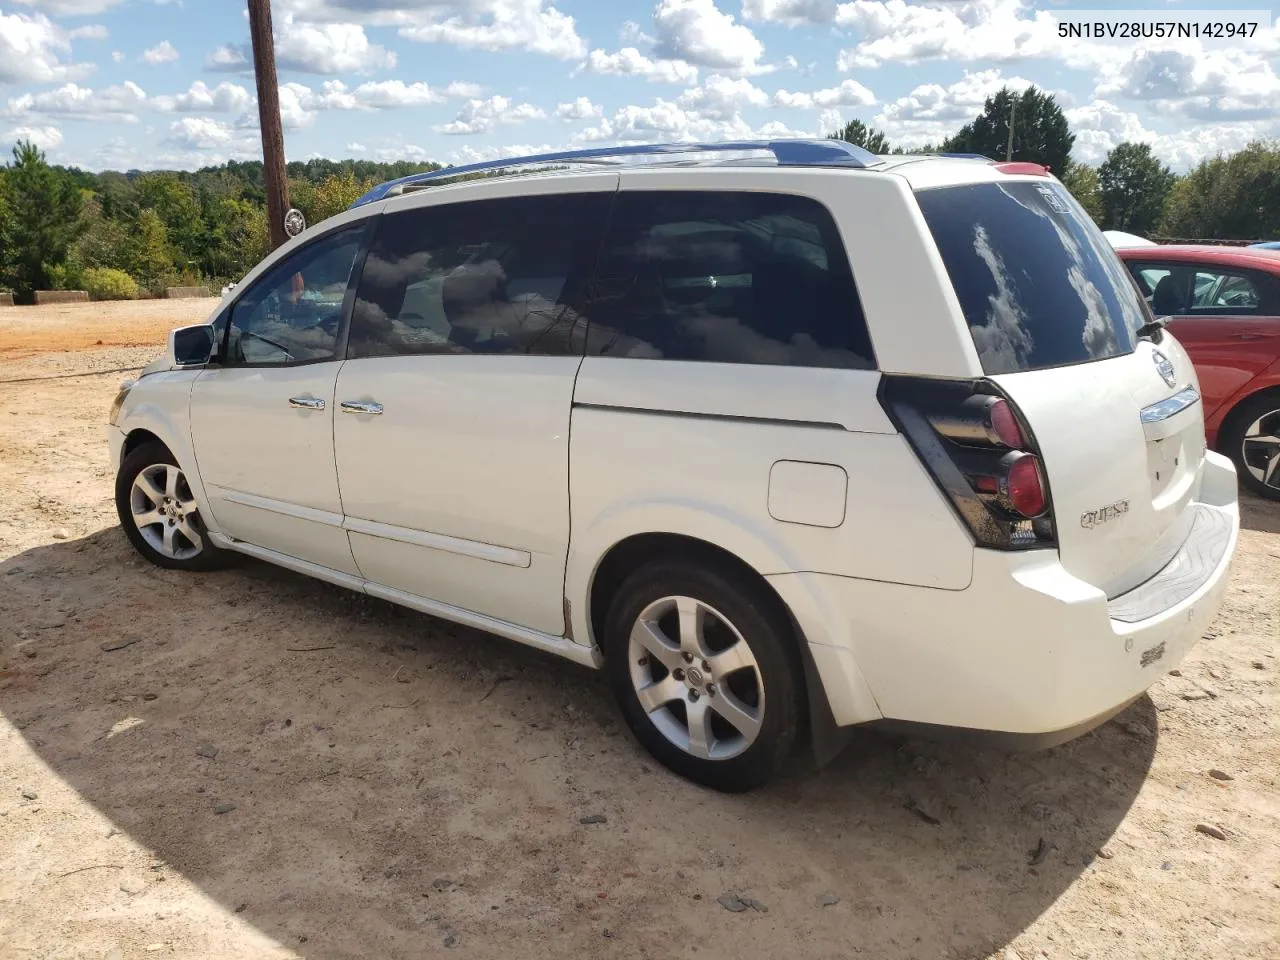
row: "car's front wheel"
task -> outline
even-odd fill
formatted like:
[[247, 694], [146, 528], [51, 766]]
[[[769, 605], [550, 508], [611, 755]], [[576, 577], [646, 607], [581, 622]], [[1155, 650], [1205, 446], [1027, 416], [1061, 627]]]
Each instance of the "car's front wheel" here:
[[136, 550], [149, 561], [164, 568], [186, 570], [209, 570], [225, 566], [234, 555], [218, 548], [210, 541], [187, 478], [171, 452], [162, 443], [150, 442], [139, 446], [125, 457], [116, 478], [115, 500], [120, 521], [126, 535]]
[[1258, 396], [1246, 401], [1233, 411], [1223, 427], [1221, 446], [1235, 463], [1241, 483], [1257, 495], [1274, 500], [1280, 500], [1280, 395], [1272, 393]]
[[761, 589], [734, 575], [681, 559], [648, 564], [625, 581], [612, 603], [603, 639], [610, 679], [626, 721], [638, 740], [659, 762], [688, 779], [722, 791], [737, 792], [760, 786], [775, 776], [792, 756], [802, 713], [801, 670], [785, 619], [764, 597]]

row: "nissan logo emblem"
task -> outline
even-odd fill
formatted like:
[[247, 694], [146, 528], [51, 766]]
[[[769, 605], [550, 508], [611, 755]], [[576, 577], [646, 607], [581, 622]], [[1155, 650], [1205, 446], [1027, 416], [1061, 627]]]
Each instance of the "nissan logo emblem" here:
[[1164, 354], [1157, 350], [1152, 350], [1152, 358], [1158, 372], [1169, 387], [1174, 387], [1177, 381], [1176, 372], [1173, 364]]

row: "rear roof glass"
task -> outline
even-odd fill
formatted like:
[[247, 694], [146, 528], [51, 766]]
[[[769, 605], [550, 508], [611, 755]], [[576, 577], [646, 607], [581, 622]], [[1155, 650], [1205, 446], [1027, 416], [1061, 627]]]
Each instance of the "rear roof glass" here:
[[938, 248], [963, 311], [985, 372], [990, 375], [1048, 368], [1104, 359], [1133, 351], [1137, 330], [1146, 320], [1141, 300], [1129, 275], [1102, 234], [1067, 191], [1052, 179], [1040, 183], [1014, 180], [1003, 183], [982, 183], [920, 190], [916, 197]]

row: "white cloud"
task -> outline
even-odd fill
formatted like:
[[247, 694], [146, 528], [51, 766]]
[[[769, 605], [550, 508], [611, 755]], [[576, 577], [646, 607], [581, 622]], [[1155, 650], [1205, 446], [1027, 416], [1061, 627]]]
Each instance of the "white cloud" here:
[[837, 8], [836, 0], [743, 0], [743, 13], [744, 19], [763, 22], [775, 22], [790, 26], [797, 26], [807, 24], [826, 24], [835, 19]]
[[810, 92], [789, 92], [785, 90], [778, 90], [774, 95], [774, 104], [783, 107], [803, 109], [868, 106], [877, 102], [874, 95], [868, 88], [853, 80], [847, 79], [836, 87]]
[[484, 91], [483, 85], [461, 81], [453, 81], [444, 88], [444, 96], [451, 98], [459, 98], [468, 99], [481, 97]]
[[743, 107], [760, 107], [768, 104], [770, 97], [744, 77], [732, 78], [720, 75], [711, 75], [701, 86], [688, 89], [676, 100], [680, 106], [705, 118], [726, 121], [733, 120]]
[[1003, 76], [999, 69], [964, 73], [964, 78], [947, 86], [934, 83], [918, 85], [906, 95], [889, 102], [875, 118], [872, 124], [882, 129], [895, 142], [910, 147], [937, 141], [951, 135], [981, 112], [987, 99], [1006, 86], [1015, 91], [1023, 91], [1032, 84], [1024, 78]]
[[[359, 3], [360, 7], [390, 7], [391, 19], [412, 24], [401, 27], [400, 34], [409, 39], [426, 42], [441, 42], [468, 49], [500, 50], [520, 49], [568, 60], [582, 58], [586, 52], [586, 44], [577, 33], [574, 19], [541, 0], [477, 0], [462, 4], [441, 2], [386, 4], [374, 0], [371, 4]], [[417, 8], [415, 16], [394, 17], [397, 8]], [[457, 11], [441, 18], [437, 10]]]
[[760, 62], [765, 48], [748, 26], [737, 23], [734, 17], [721, 11], [712, 0], [659, 0], [653, 14], [656, 37], [656, 54], [660, 59], [680, 60], [696, 66], [736, 72], [758, 72], [765, 69]]
[[625, 47], [611, 55], [601, 50], [592, 50], [582, 68], [589, 72], [608, 75], [631, 76], [656, 82], [677, 83], [691, 83], [697, 80], [698, 68], [678, 59], [651, 59], [633, 47]]
[[117, 50], [112, 52], [111, 56], [113, 62], [118, 64], [124, 62], [126, 58], [126, 53]]
[[528, 103], [514, 104], [509, 98], [498, 95], [484, 100], [476, 99], [469, 100], [453, 121], [433, 127], [436, 132], [452, 135], [468, 135], [488, 132], [499, 124], [512, 124], [545, 117], [545, 113], [539, 108]]
[[506, 146], [480, 147], [465, 145], [452, 153], [449, 160], [456, 164], [465, 164], [539, 155], [556, 152], [563, 148], [547, 144], [536, 145], [528, 144], [515, 144]]
[[1197, 124], [1166, 134], [1148, 129], [1137, 114], [1123, 109], [1106, 100], [1098, 99], [1086, 105], [1064, 111], [1076, 137], [1072, 159], [1091, 164], [1101, 163], [1112, 148], [1125, 141], [1151, 143], [1154, 155], [1178, 172], [1189, 169], [1205, 159], [1238, 151], [1255, 139], [1280, 135], [1280, 125], [1274, 121]]
[[67, 35], [44, 15], [6, 14], [0, 10], [0, 84], [13, 83], [40, 83], [80, 79], [92, 72], [93, 65], [68, 63], [63, 58], [70, 55], [70, 43]]
[[202, 117], [185, 117], [169, 124], [169, 141], [183, 148], [202, 150], [229, 146], [237, 139], [237, 132], [229, 124], [212, 118]]
[[[730, 106], [723, 104], [716, 105], [705, 100], [699, 105], [699, 90], [685, 91], [678, 101], [658, 99], [648, 106], [628, 105], [575, 135], [575, 140], [591, 143], [616, 142], [686, 142], [788, 137], [806, 137], [821, 136], [822, 132], [796, 130], [776, 121], [771, 121], [758, 128], [754, 127]], [[745, 90], [738, 90], [735, 95], [749, 103], [759, 99]]]
[[580, 120], [596, 118], [602, 115], [602, 108], [586, 97], [578, 97], [574, 101], [558, 103], [554, 114], [561, 119], [570, 120]]
[[69, 83], [55, 89], [21, 95], [8, 101], [9, 114], [21, 116], [35, 115], [58, 116], [80, 120], [116, 122], [138, 122], [135, 111], [147, 106], [147, 95], [137, 84], [127, 80], [125, 83], [96, 90]]
[[251, 72], [252, 67], [249, 57], [249, 46], [245, 44], [225, 44], [217, 48], [206, 58], [205, 68], [212, 71], [223, 72]]
[[149, 64], [155, 65], [179, 60], [179, 54], [176, 49], [167, 39], [158, 44], [144, 51], [142, 55], [142, 60]]
[[63, 141], [63, 135], [57, 127], [51, 126], [19, 126], [11, 129], [4, 134], [4, 142], [10, 144], [22, 140], [28, 140], [43, 150], [51, 150], [60, 146]]
[[72, 39], [104, 40], [108, 38], [109, 34], [108, 28], [103, 25], [88, 25], [72, 29], [67, 35]]
[[1099, 64], [1110, 55], [1102, 45], [1088, 41], [1064, 41], [1058, 37], [1057, 21], [1050, 11], [1030, 9], [1026, 0], [927, 0], [922, 4], [909, 4], [901, 0], [856, 0], [838, 5], [834, 23], [855, 30], [861, 38], [854, 47], [840, 51], [837, 63], [839, 69], [873, 68], [886, 64], [914, 64], [932, 60], [1010, 62], [1032, 58], [1053, 58], [1081, 67]]
[[56, 16], [82, 16], [100, 13], [122, 2], [122, 0], [16, 0], [19, 4], [43, 9]]
[[400, 80], [368, 82], [359, 85], [352, 93], [356, 107], [368, 109], [389, 109], [442, 103], [446, 99], [445, 95], [421, 82], [407, 84]]
[[288, 15], [277, 33], [275, 45], [277, 60], [279, 68], [322, 74], [353, 73], [368, 73], [376, 70], [393, 68], [396, 64], [396, 55], [382, 46], [370, 43], [362, 26], [350, 23], [312, 24], [300, 22]]
[[203, 81], [195, 81], [185, 93], [172, 96], [157, 96], [152, 99], [153, 104], [158, 110], [178, 112], [218, 112], [227, 113], [245, 111], [253, 102], [253, 95], [243, 86], [225, 81], [218, 84], [216, 88], [211, 89]]
[[352, 154], [361, 154], [367, 152], [367, 146], [358, 142], [351, 142], [346, 144], [346, 150]]
[[1148, 102], [1157, 112], [1207, 120], [1261, 119], [1275, 115], [1280, 97], [1280, 79], [1270, 64], [1260, 56], [1237, 49], [1205, 50], [1194, 41], [1136, 50], [1105, 67], [1095, 93], [1102, 98], [1118, 97]]

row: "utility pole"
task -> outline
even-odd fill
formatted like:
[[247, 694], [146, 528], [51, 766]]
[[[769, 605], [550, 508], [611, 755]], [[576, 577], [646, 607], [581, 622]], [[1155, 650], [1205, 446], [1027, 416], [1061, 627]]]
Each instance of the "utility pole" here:
[[1006, 162], [1011, 161], [1013, 148], [1016, 111], [1018, 96], [1016, 93], [1011, 92], [1010, 96], [1011, 98], [1008, 139], [1006, 153]]
[[288, 190], [274, 51], [270, 0], [248, 0], [248, 8], [263, 154], [269, 228], [272, 247], [277, 248], [289, 239], [285, 226], [285, 219], [289, 206]]

